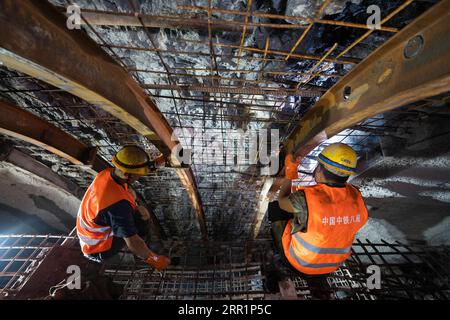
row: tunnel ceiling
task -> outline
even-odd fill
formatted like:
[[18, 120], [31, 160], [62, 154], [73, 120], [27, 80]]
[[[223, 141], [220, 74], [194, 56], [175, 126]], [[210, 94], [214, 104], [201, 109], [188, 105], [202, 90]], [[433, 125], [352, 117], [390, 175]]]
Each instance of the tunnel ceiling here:
[[[234, 148], [227, 133], [231, 129], [253, 130], [266, 129], [279, 129], [281, 142], [289, 135], [312, 105], [330, 88], [364, 58], [438, 1], [396, 1], [334, 0], [321, 7], [322, 1], [297, 0], [277, 1], [153, 1], [74, 1], [81, 9], [83, 16], [82, 30], [135, 79], [152, 99], [174, 129], [183, 146], [192, 147], [188, 132], [216, 130], [223, 144], [224, 154]], [[34, 78], [2, 66], [0, 70], [1, 98], [19, 106], [46, 120], [90, 146], [98, 147], [98, 155], [109, 161], [122, 144], [141, 144], [153, 157], [160, 152], [132, 127], [98, 107], [62, 90]], [[202, 203], [209, 238], [216, 240], [246, 239], [250, 237], [258, 210], [258, 203], [265, 180], [257, 166], [236, 167], [233, 163], [207, 164], [193, 160], [192, 168]], [[140, 180], [137, 187], [160, 221], [165, 232], [172, 238], [199, 239], [201, 235], [199, 223], [187, 193], [174, 169], [165, 168]], [[444, 95], [369, 119], [335, 136], [332, 140], [350, 143], [364, 157], [379, 153], [381, 137], [402, 135], [397, 126], [404, 118], [421, 114], [439, 114], [449, 98]], [[94, 173], [82, 166], [76, 166], [36, 146], [2, 135], [2, 140], [31, 155], [83, 189], [90, 184]], [[368, 32], [366, 7], [376, 3], [381, 9], [382, 18], [392, 15], [382, 26], [363, 39], [360, 38]], [[64, 15], [69, 1], [51, 0], [52, 4]], [[306, 170], [311, 169], [315, 162], [303, 163]], [[134, 16], [134, 12], [140, 12], [140, 20]], [[263, 226], [261, 235], [268, 231]], [[195, 140], [199, 145], [206, 142]]]

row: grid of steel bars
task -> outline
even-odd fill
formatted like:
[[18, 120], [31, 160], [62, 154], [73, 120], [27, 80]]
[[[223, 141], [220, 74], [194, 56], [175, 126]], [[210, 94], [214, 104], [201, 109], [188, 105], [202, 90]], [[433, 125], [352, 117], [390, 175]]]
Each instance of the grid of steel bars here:
[[[100, 156], [109, 161], [120, 148], [121, 146], [129, 144], [138, 144], [144, 147], [152, 157], [159, 154], [156, 148], [147, 142], [132, 128], [126, 125], [120, 120], [110, 115], [99, 108], [34, 78], [24, 76], [17, 72], [1, 68], [0, 96], [41, 117], [90, 146], [97, 147], [97, 151]], [[163, 216], [163, 209], [172, 212], [189, 212], [190, 208], [186, 193], [173, 169], [162, 169], [145, 177], [136, 185], [136, 189], [146, 195], [147, 202], [152, 205], [156, 213], [162, 220], [166, 219], [167, 225], [172, 225], [176, 218], [169, 215]], [[55, 171], [73, 181], [82, 188], [87, 188], [94, 178], [92, 171], [84, 170], [82, 166], [73, 165], [41, 148], [8, 136], [1, 136], [2, 140], [11, 142], [15, 147], [32, 156], [51, 167]], [[181, 236], [178, 229], [171, 229], [171, 234]], [[180, 226], [180, 231], [185, 226]]]
[[[125, 0], [120, 10], [98, 10], [105, 2], [62, 1], [67, 5], [75, 3], [80, 6], [85, 31], [144, 87], [167, 86], [167, 89], [147, 89], [174, 128], [184, 129], [178, 136], [184, 147], [191, 147], [185, 130], [193, 127], [202, 131], [219, 130], [224, 154], [231, 152], [233, 140], [227, 141], [226, 129], [269, 128], [281, 128], [282, 140], [298, 123], [305, 111], [317, 100], [313, 97], [302, 97], [297, 87], [322, 93], [361, 60], [351, 55], [354, 48], [368, 40], [372, 34], [383, 35], [385, 40], [400, 30], [386, 24], [411, 4], [411, 0], [405, 1], [389, 12], [383, 12], [382, 29], [372, 30], [365, 24], [320, 18], [320, 11], [315, 18], [296, 17], [253, 11], [251, 1], [247, 2], [243, 11], [213, 6], [211, 1], [197, 1], [195, 6], [173, 4], [179, 15], [154, 17], [140, 8], [137, 1]], [[224, 163], [209, 163], [193, 162], [193, 168], [204, 204], [207, 224], [215, 237], [226, 236], [230, 239], [248, 235], [262, 184], [256, 168], [238, 169], [225, 159]], [[109, 160], [120, 145], [128, 143], [146, 144], [132, 129], [97, 108], [82, 102], [66, 104], [35, 100], [45, 95], [58, 102], [65, 92], [45, 85], [34, 79], [6, 70], [3, 78], [12, 84], [1, 89], [2, 96], [17, 98], [26, 96], [33, 101], [30, 109], [43, 117], [45, 110], [56, 112], [64, 106], [65, 116], [51, 120], [64, 129], [95, 144], [103, 157]], [[157, 215], [168, 220], [163, 226], [178, 235], [174, 223], [178, 217], [162, 214], [168, 211], [190, 211], [183, 193], [173, 194], [172, 190], [178, 186], [173, 173], [164, 171], [142, 182], [142, 188], [150, 203], [158, 206]], [[347, 46], [334, 46], [324, 49], [322, 54], [307, 54], [301, 50], [301, 45], [314, 31], [314, 25], [345, 28], [362, 36]], [[270, 38], [265, 38], [265, 48], [250, 47], [246, 43], [255, 28], [302, 31], [301, 36], [288, 51], [271, 49]], [[150, 29], [156, 27], [172, 29], [198, 30], [185, 21], [192, 19], [208, 32], [204, 39], [192, 39], [182, 33], [169, 39], [180, 48], [161, 48]], [[238, 43], [218, 41], [224, 31], [238, 34]], [[106, 135], [85, 135], [83, 131], [92, 129], [92, 124]], [[174, 57], [180, 57], [189, 62], [184, 68], [173, 62]], [[193, 61], [204, 58], [208, 62], [206, 67], [198, 67]], [[351, 130], [342, 134], [358, 138], [359, 130]], [[361, 140], [362, 150], [370, 149], [373, 145], [365, 143], [371, 139]], [[198, 50], [183, 50], [183, 45], [195, 45]], [[204, 147], [208, 142], [199, 137], [195, 143]], [[142, 36], [143, 41], [138, 44], [127, 40]], [[227, 221], [237, 216], [238, 223], [233, 227]], [[130, 25], [119, 21], [131, 17], [134, 22]], [[272, 19], [275, 23], [256, 22], [262, 18]], [[87, 123], [75, 128], [70, 124], [77, 121]], [[97, 18], [109, 16], [109, 23], [103, 23]], [[155, 61], [158, 65], [146, 66], [145, 60]], [[20, 86], [17, 81], [30, 80], [26, 86]], [[321, 11], [334, 1], [325, 1]], [[296, 22], [287, 25], [284, 20]], [[298, 62], [302, 67], [292, 68]], [[153, 150], [151, 146], [145, 145], [146, 149]], [[234, 66], [224, 63], [232, 61]]]
[[[267, 269], [270, 262], [270, 241], [263, 239], [245, 243], [227, 242], [217, 242], [208, 244], [196, 242], [166, 242], [165, 245], [172, 259], [178, 259], [179, 263], [162, 272], [156, 272], [141, 262], [134, 260], [129, 253], [124, 252], [114, 261], [104, 265], [103, 272], [124, 288], [121, 298], [130, 300], [153, 299], [218, 299], [222, 300], [237, 299], [249, 299], [254, 300], [282, 298], [280, 295], [268, 293], [265, 284], [267, 277]], [[308, 280], [298, 274], [292, 273], [291, 278], [294, 282], [298, 299], [315, 299], [311, 292], [327, 292], [329, 299], [360, 300], [395, 299], [436, 300], [450, 300], [450, 271], [448, 267], [450, 260], [450, 248], [446, 246], [428, 246], [421, 243], [403, 244], [399, 242], [391, 243], [384, 241], [373, 243], [368, 240], [357, 240], [352, 247], [352, 255], [337, 271], [327, 276], [322, 286], [312, 288]], [[32, 235], [0, 235], [0, 289], [1, 299], [14, 299], [51, 250], [57, 246], [67, 246], [74, 238], [70, 236]], [[374, 284], [369, 278], [373, 274], [373, 265], [380, 269], [380, 286], [370, 286]]]
[[[181, 35], [169, 39], [180, 46], [175, 50], [175, 45], [165, 48], [155, 40], [157, 34], [150, 32], [150, 27], [155, 27], [156, 20], [133, 0], [127, 0], [119, 11], [96, 9], [97, 5], [85, 5], [79, 1], [67, 1], [66, 4], [77, 3], [85, 14], [84, 20], [85, 28], [95, 41], [113, 55], [141, 84], [153, 96], [173, 127], [184, 129], [178, 136], [186, 149], [193, 146], [186, 141], [191, 137], [183, 135], [186, 128], [196, 128], [202, 131], [217, 129], [221, 133], [223, 153], [230, 153], [233, 148], [226, 139], [225, 129], [260, 127], [272, 128], [276, 126], [291, 128], [299, 121], [299, 115], [315, 101], [304, 99], [300, 102], [288, 102], [295, 93], [279, 95], [276, 91], [288, 91], [299, 87], [325, 91], [328, 87], [319, 86], [326, 78], [336, 81], [340, 75], [332, 68], [336, 64], [344, 64], [347, 71], [360, 60], [348, 56], [349, 51], [374, 32], [365, 25], [350, 22], [321, 19], [321, 13], [331, 1], [326, 1], [314, 19], [306, 19], [266, 14], [252, 11], [252, 0], [246, 3], [242, 11], [232, 10], [228, 8], [213, 7], [211, 1], [197, 1], [197, 6], [174, 5], [181, 16], [171, 15], [181, 29], [188, 30], [193, 29], [182, 22], [195, 15], [196, 23], [203, 23], [204, 29], [208, 31], [205, 39], [192, 39]], [[257, 172], [251, 170], [244, 175], [234, 172], [234, 163], [203, 163], [194, 161], [193, 168], [205, 207], [207, 226], [214, 230], [222, 230], [221, 234], [233, 237], [245, 235], [253, 221], [251, 217], [242, 221], [240, 230], [229, 230], [226, 224], [218, 222], [237, 215], [242, 217], [242, 210], [256, 212], [255, 203], [242, 207], [242, 194], [232, 190], [250, 189], [255, 191], [248, 199], [258, 195], [261, 179], [256, 178]], [[321, 55], [309, 55], [296, 50], [315, 24], [328, 25], [338, 25], [365, 34], [347, 47], [326, 51]], [[270, 40], [266, 38], [266, 48], [262, 49], [246, 46], [252, 28], [280, 29], [286, 27], [283, 19], [299, 21], [298, 30], [304, 30], [301, 37], [288, 52], [270, 49]], [[388, 37], [399, 30], [383, 25], [408, 6], [413, 1], [407, 1], [385, 15], [380, 31]], [[236, 22], [232, 31], [240, 34], [238, 43], [223, 43], [217, 39], [222, 30]], [[186, 60], [201, 59], [209, 60], [204, 69], [195, 66], [179, 67], [172, 61], [176, 57], [182, 57]], [[159, 68], [143, 68], [129, 57], [140, 56], [159, 61]], [[288, 64], [295, 59], [307, 61], [305, 69], [293, 74]], [[142, 35], [145, 40], [138, 44], [121, 42], [121, 37], [110, 36], [114, 32], [127, 38]], [[266, 17], [277, 21], [272, 24], [265, 24], [253, 21], [258, 17]], [[133, 25], [123, 26], [118, 20], [133, 16]], [[277, 69], [266, 70], [265, 65], [269, 62], [281, 63]], [[113, 23], [104, 25], [95, 18], [108, 16]], [[223, 68], [225, 59], [235, 62], [235, 68]], [[182, 45], [196, 45], [199, 50], [184, 50]], [[196, 143], [203, 146], [209, 142], [197, 137]], [[257, 78], [248, 78], [251, 73], [258, 73]], [[247, 67], [256, 60], [258, 67]], [[253, 176], [253, 181], [240, 182]], [[230, 208], [227, 213], [223, 214], [223, 208]], [[293, 108], [291, 114], [283, 110]], [[289, 85], [284, 84], [289, 79]]]
[[53, 247], [61, 246], [65, 240], [73, 238], [68, 236], [44, 235], [0, 235], [0, 300], [10, 298], [20, 291], [27, 281], [37, 269], [39, 265], [50, 251]]
[[[448, 117], [439, 106], [447, 105], [450, 101], [450, 96], [448, 93], [439, 96], [420, 101], [412, 105], [407, 106], [369, 118], [351, 128], [347, 129], [332, 137], [313, 150], [310, 154], [301, 161], [299, 168], [299, 179], [294, 182], [298, 185], [308, 185], [315, 184], [312, 173], [317, 164], [317, 157], [324, 147], [332, 143], [344, 143], [349, 145], [355, 149], [362, 159], [367, 151], [377, 149], [381, 149], [380, 142], [384, 137], [390, 137], [398, 135], [401, 132], [407, 132], [415, 128], [418, 116], [432, 117], [436, 119]], [[423, 108], [426, 108], [426, 113]]]
[[[185, 250], [177, 253], [183, 264], [160, 273], [149, 271], [143, 264], [131, 265], [111, 265], [106, 268], [105, 274], [114, 274], [114, 281], [124, 285], [123, 299], [266, 299], [275, 297], [267, 293], [264, 285], [266, 277], [265, 270], [270, 241], [262, 240], [251, 243], [251, 246], [233, 243], [217, 243], [214, 251], [209, 248], [183, 243]], [[431, 247], [420, 244], [406, 245], [398, 242], [390, 243], [383, 241], [379, 243], [358, 240], [354, 244], [351, 258], [338, 270], [326, 277], [326, 286], [315, 288], [315, 291], [331, 292], [330, 299], [362, 300], [393, 299], [426, 299], [445, 300], [450, 299], [450, 273], [446, 266], [450, 261], [450, 247]], [[292, 274], [292, 278], [295, 283], [298, 299], [313, 299], [310, 286], [303, 276]], [[369, 278], [372, 273], [367, 267], [376, 265], [380, 270], [381, 287], [371, 287]]]

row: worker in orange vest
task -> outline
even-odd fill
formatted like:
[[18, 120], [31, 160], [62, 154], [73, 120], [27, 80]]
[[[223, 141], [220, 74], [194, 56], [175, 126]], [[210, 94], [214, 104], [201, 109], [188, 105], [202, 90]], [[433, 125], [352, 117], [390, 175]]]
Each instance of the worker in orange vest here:
[[356, 172], [357, 160], [356, 152], [348, 145], [341, 143], [327, 145], [318, 156], [318, 164], [313, 174], [316, 184], [312, 186], [292, 186], [292, 180], [298, 178], [298, 167], [300, 159], [294, 159], [292, 155], [287, 155], [285, 161], [285, 181], [280, 190], [278, 202], [269, 203], [268, 217], [270, 222], [276, 250], [284, 263], [305, 275], [322, 275], [331, 273], [339, 268], [342, 264], [351, 254], [351, 247], [357, 232], [366, 222], [368, 218], [368, 213], [362, 196], [357, 188], [347, 182], [349, 176]]
[[[87, 190], [83, 198], [78, 212], [76, 224], [77, 233], [83, 254], [88, 258], [97, 262], [101, 262], [115, 255], [126, 245], [132, 253], [141, 258], [148, 264], [159, 270], [166, 268], [170, 263], [170, 258], [157, 254], [150, 250], [144, 240], [148, 233], [150, 215], [146, 208], [136, 204], [135, 192], [128, 186], [143, 176], [148, 174], [150, 162], [147, 152], [137, 146], [126, 146], [117, 152], [112, 161], [115, 168], [109, 168], [102, 171], [98, 174]], [[157, 165], [165, 159], [161, 156], [154, 161]]]

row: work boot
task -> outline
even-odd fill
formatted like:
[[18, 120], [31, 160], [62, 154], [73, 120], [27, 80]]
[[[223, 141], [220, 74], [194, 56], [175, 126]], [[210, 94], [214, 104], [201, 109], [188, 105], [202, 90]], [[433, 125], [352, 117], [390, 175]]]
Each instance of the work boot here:
[[305, 276], [303, 277], [305, 281], [306, 281], [309, 288], [312, 299], [317, 300], [329, 300], [334, 298], [333, 290], [330, 287], [327, 280], [327, 276], [325, 275], [319, 276], [321, 275], [316, 275], [318, 276]]
[[265, 278], [264, 287], [266, 292], [271, 293], [275, 293], [279, 292], [279, 287], [278, 282], [279, 282], [288, 278], [291, 276], [291, 270], [286, 264], [282, 255], [278, 253], [272, 253], [272, 259], [270, 259], [270, 263], [267, 267], [265, 271]]
[[275, 254], [273, 260], [273, 264], [276, 271], [279, 275], [280, 278], [283, 279], [290, 277], [291, 273], [291, 271], [289, 267], [286, 264], [283, 257], [282, 258], [281, 254]]
[[275, 270], [270, 270], [266, 275], [264, 281], [264, 288], [265, 292], [270, 293], [278, 293], [279, 291], [279, 287], [278, 282], [281, 280], [279, 276]]

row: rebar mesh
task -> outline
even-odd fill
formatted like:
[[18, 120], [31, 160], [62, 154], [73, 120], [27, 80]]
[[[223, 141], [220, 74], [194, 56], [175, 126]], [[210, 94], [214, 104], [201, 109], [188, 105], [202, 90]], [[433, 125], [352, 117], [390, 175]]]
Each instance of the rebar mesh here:
[[4, 298], [11, 298], [20, 291], [32, 274], [36, 271], [40, 264], [54, 247], [60, 246], [68, 239], [72, 238], [68, 236], [42, 235], [0, 235], [0, 300]]
[[[203, 242], [165, 242], [164, 246], [175, 263], [162, 272], [157, 272], [125, 251], [106, 263], [103, 268], [103, 274], [124, 287], [121, 299], [131, 300], [216, 299], [228, 300], [235, 299], [281, 299], [280, 294], [268, 293], [266, 283], [271, 263], [271, 242], [267, 240], [257, 240], [243, 243], [219, 242], [207, 244]], [[329, 299], [364, 300], [390, 299], [445, 300], [450, 299], [450, 246], [428, 246], [420, 243], [404, 244], [399, 242], [391, 243], [384, 241], [379, 243], [357, 240], [352, 247], [352, 255], [337, 271], [327, 276], [325, 284], [311, 284], [307, 277], [299, 274], [291, 273], [298, 299], [311, 299], [315, 297], [313, 293], [327, 292]], [[70, 250], [76, 247], [76, 238], [69, 236], [31, 235], [0, 235], [0, 291], [2, 298], [11, 299], [20, 291], [40, 265], [52, 248], [65, 246]], [[373, 274], [367, 270], [370, 265], [380, 267], [380, 288], [370, 288], [368, 277]]]
[[[177, 250], [172, 257], [178, 257], [181, 264], [160, 273], [151, 271], [142, 263], [121, 262], [106, 266], [105, 274], [112, 276], [117, 283], [124, 285], [123, 299], [157, 299], [268, 299], [281, 298], [277, 295], [268, 293], [265, 284], [267, 280], [267, 271], [270, 267], [270, 241], [262, 240], [239, 244], [225, 243], [207, 246], [192, 243], [172, 244]], [[358, 241], [353, 246], [351, 258], [345, 262], [340, 269], [326, 277], [326, 284], [312, 284], [303, 275], [292, 273], [291, 277], [294, 282], [298, 299], [315, 299], [317, 292], [327, 293], [327, 299], [364, 300], [393, 299], [450, 299], [450, 273], [447, 267], [450, 261], [450, 247], [431, 247], [417, 244], [407, 245], [399, 243], [372, 243], [368, 240]], [[379, 266], [381, 283], [379, 289], [368, 286], [368, 279], [371, 274], [368, 270], [368, 266]]]
[[[344, 76], [362, 59], [394, 35], [433, 3], [429, 0], [417, 9], [412, 1], [380, 2], [383, 19], [379, 30], [371, 30], [364, 21], [365, 15], [337, 17], [331, 16], [321, 17], [321, 13], [336, 1], [325, 1], [321, 7], [309, 17], [290, 16], [254, 9], [255, 1], [239, 1], [239, 10], [229, 2], [206, 1], [182, 2], [175, 1], [161, 2], [127, 0], [105, 1], [78, 1], [53, 0], [49, 1], [65, 13], [67, 5], [74, 4], [80, 5], [84, 32], [129, 73], [153, 99], [172, 127], [182, 129], [219, 130], [224, 152], [228, 154], [227, 129], [279, 129], [282, 143], [318, 98], [294, 93], [299, 89], [323, 93]], [[47, 120], [90, 146], [98, 147], [98, 154], [109, 161], [120, 146], [131, 143], [143, 145], [153, 157], [157, 150], [129, 127], [100, 108], [87, 103], [61, 89], [55, 88], [33, 78], [1, 66], [0, 95]], [[236, 169], [235, 163], [209, 164], [194, 161], [192, 166], [203, 207], [210, 238], [216, 240], [247, 239], [254, 223], [263, 181], [257, 166]], [[173, 237], [196, 239], [201, 235], [186, 193], [173, 170], [163, 170], [141, 181], [138, 189], [153, 208], [165, 231]], [[370, 119], [337, 135], [335, 139], [351, 144], [363, 155], [378, 147], [379, 136], [389, 135], [385, 118], [380, 116], [383, 120]], [[79, 168], [67, 171], [66, 176], [85, 189], [93, 177]], [[38, 158], [47, 157], [47, 153], [25, 143], [19, 143], [19, 147]], [[280, 32], [288, 30], [293, 40], [274, 44], [272, 40]], [[339, 39], [316, 44], [310, 49], [308, 43], [319, 33], [323, 39]], [[177, 136], [185, 149], [192, 146], [183, 132]], [[256, 29], [263, 37], [261, 46], [249, 45], [255, 38]], [[303, 164], [309, 170], [315, 164], [308, 156]], [[65, 167], [66, 162], [56, 160], [51, 163], [56, 168]], [[167, 10], [163, 13], [156, 3], [163, 4]], [[301, 178], [307, 183], [312, 177], [307, 175]], [[195, 144], [204, 144], [202, 138]]]

